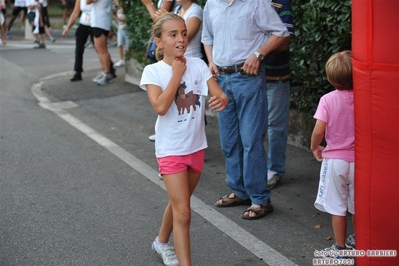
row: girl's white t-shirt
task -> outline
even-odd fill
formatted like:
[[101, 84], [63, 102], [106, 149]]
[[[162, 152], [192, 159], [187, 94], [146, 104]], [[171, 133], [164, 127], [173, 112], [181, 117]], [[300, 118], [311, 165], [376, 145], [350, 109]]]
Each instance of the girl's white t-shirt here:
[[[213, 77], [207, 66], [201, 59], [188, 57], [186, 60], [186, 70], [182, 77], [179, 88], [177, 91], [175, 99], [166, 114], [162, 116], [158, 115], [155, 127], [156, 138], [155, 147], [156, 158], [160, 158], [168, 156], [187, 155], [201, 150], [207, 148], [207, 143], [205, 131], [205, 123], [204, 119], [206, 99], [208, 92], [207, 81]], [[164, 91], [169, 83], [172, 73], [172, 67], [161, 60], [158, 62], [145, 67], [141, 78], [140, 87], [146, 91], [146, 85], [150, 84], [158, 86]]]

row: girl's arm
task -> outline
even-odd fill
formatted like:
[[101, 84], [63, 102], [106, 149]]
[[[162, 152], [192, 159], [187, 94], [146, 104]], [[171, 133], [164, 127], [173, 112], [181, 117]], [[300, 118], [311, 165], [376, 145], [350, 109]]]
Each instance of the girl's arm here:
[[311, 144], [310, 148], [312, 151], [314, 156], [318, 161], [322, 161], [323, 159], [322, 155], [321, 154], [324, 149], [324, 147], [320, 145], [324, 137], [325, 131], [327, 125], [324, 121], [318, 120], [316, 120], [316, 122], [311, 138]]
[[223, 110], [228, 104], [229, 100], [228, 96], [224, 93], [218, 84], [215, 78], [211, 77], [207, 82], [208, 89], [211, 96], [209, 102], [209, 107], [214, 110], [218, 112]]
[[157, 114], [162, 116], [166, 114], [175, 99], [176, 93], [183, 75], [186, 70], [186, 58], [175, 58], [172, 64], [172, 76], [164, 92], [159, 86], [150, 84], [146, 86], [147, 94], [152, 105]]

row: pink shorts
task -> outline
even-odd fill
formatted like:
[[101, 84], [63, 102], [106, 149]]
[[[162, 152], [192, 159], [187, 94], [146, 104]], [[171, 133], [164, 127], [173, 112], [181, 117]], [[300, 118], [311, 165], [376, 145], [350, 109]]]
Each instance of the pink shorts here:
[[205, 150], [201, 150], [192, 154], [180, 156], [170, 156], [159, 158], [157, 159], [159, 166], [159, 171], [162, 175], [166, 174], [166, 175], [179, 173], [187, 170], [193, 173], [201, 173], [203, 169], [204, 164], [204, 160]]

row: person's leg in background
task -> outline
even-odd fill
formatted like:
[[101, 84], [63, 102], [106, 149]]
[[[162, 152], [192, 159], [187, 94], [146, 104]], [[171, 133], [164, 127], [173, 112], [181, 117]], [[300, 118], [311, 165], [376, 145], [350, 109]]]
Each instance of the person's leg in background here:
[[288, 124], [290, 99], [290, 84], [289, 80], [285, 81], [280, 80], [278, 81], [267, 81], [268, 112], [268, 141], [269, 145], [268, 158], [268, 188], [272, 189], [282, 177], [285, 172], [285, 163], [286, 159], [285, 156], [288, 134]]
[[111, 60], [109, 52], [107, 47], [107, 43], [108, 31], [98, 28], [92, 28], [93, 32], [94, 41], [95, 47], [96, 50], [103, 70], [103, 75], [96, 83], [99, 85], [104, 85], [109, 83], [112, 79], [113, 78], [111, 72]]
[[75, 73], [73, 77], [69, 80], [72, 82], [82, 80], [82, 78], [81, 74], [83, 71], [83, 57], [85, 46], [87, 40], [91, 34], [91, 30], [90, 26], [79, 24], [79, 25], [75, 32], [75, 38], [76, 42], [75, 47], [75, 60], [74, 69]]

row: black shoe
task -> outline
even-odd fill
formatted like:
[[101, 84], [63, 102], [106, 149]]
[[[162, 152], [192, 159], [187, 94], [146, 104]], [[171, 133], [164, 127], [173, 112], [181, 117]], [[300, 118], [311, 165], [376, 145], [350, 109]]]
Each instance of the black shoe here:
[[111, 73], [110, 73], [113, 79], [115, 79], [117, 76], [114, 70], [113, 73], [111, 70]]
[[70, 80], [71, 82], [78, 81], [82, 80], [81, 73], [76, 72], [72, 78]]

